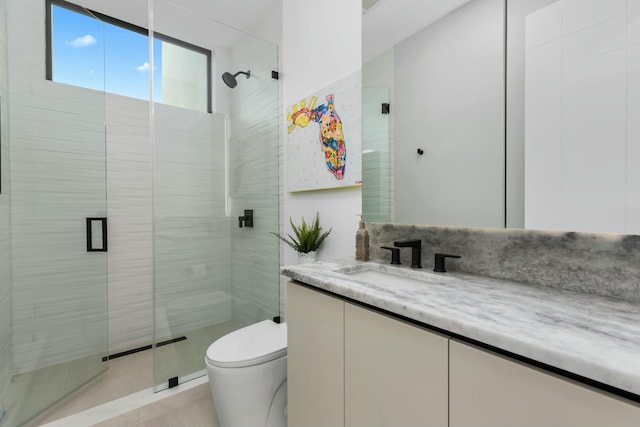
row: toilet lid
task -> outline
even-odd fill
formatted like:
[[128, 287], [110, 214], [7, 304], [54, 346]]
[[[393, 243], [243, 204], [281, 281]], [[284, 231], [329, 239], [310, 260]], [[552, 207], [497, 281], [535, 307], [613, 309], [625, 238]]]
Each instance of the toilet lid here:
[[286, 323], [277, 324], [271, 320], [267, 320], [236, 330], [222, 337], [209, 346], [206, 354], [207, 362], [214, 366], [223, 367], [241, 367], [261, 364], [285, 356], [287, 352], [287, 330]]

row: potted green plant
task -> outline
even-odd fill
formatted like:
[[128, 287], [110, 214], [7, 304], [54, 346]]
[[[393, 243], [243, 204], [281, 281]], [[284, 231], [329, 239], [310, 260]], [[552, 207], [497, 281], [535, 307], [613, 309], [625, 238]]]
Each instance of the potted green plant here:
[[316, 251], [321, 245], [327, 236], [331, 233], [332, 229], [322, 233], [322, 228], [319, 224], [319, 213], [316, 213], [316, 217], [312, 223], [308, 224], [303, 217], [299, 226], [295, 225], [290, 216], [290, 223], [295, 235], [295, 237], [287, 233], [285, 237], [277, 233], [271, 232], [278, 238], [297, 251], [299, 262], [306, 262], [315, 261]]

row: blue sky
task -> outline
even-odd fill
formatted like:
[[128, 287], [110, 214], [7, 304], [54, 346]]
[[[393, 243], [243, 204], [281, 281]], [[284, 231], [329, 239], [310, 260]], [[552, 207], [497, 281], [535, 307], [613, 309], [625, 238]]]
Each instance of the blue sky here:
[[[149, 100], [149, 60], [147, 36], [62, 8], [53, 5], [52, 26], [53, 68], [53, 81]], [[154, 39], [154, 102], [161, 102], [161, 68], [162, 61], [161, 42]]]

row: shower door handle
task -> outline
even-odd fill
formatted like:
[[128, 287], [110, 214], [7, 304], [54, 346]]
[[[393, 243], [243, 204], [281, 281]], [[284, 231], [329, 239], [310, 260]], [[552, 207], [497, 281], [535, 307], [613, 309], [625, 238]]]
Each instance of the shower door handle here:
[[[92, 218], [86, 218], [86, 228], [87, 248], [87, 252], [107, 252], [108, 247], [107, 244], [107, 217], [94, 217]], [[101, 235], [101, 246], [94, 246], [93, 235], [94, 226], [99, 224]]]

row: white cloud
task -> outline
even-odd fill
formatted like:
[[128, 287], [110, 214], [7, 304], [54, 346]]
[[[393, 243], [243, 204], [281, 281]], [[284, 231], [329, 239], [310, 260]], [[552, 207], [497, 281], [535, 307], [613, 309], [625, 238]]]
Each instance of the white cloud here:
[[96, 42], [96, 38], [91, 35], [84, 35], [84, 36], [76, 38], [75, 40], [71, 41], [72, 42], [66, 41], [65, 43], [74, 47], [83, 47], [95, 44]]
[[135, 70], [139, 72], [146, 72], [150, 70], [150, 65], [148, 62], [144, 62], [142, 65], [135, 67]]

